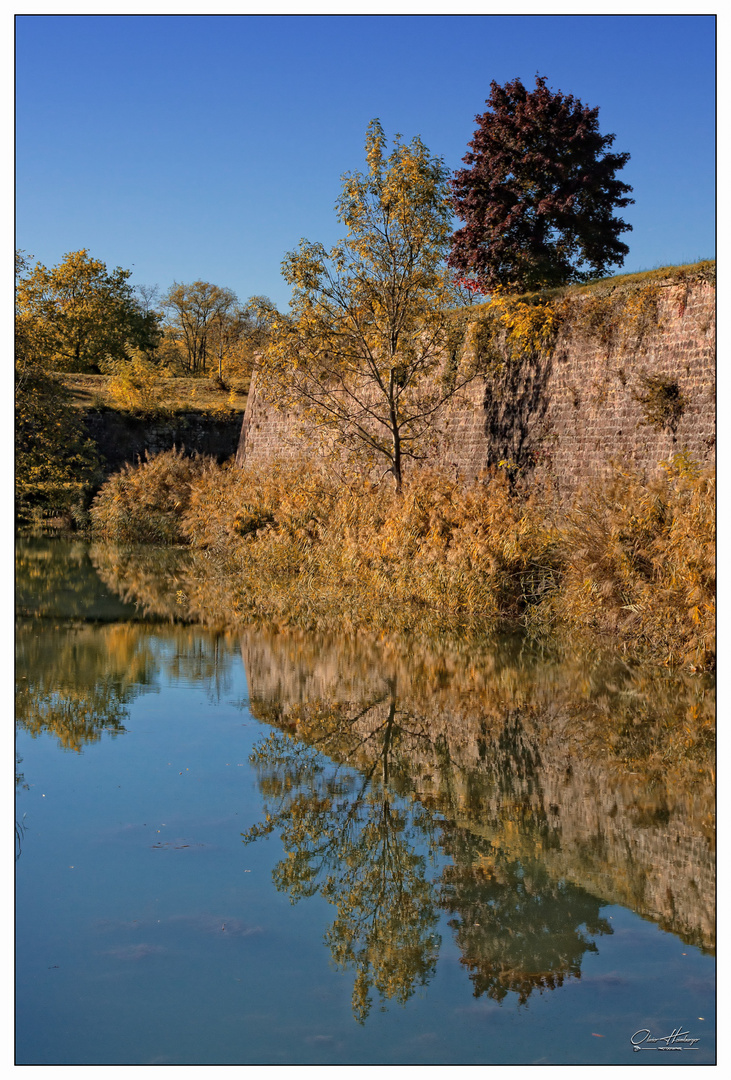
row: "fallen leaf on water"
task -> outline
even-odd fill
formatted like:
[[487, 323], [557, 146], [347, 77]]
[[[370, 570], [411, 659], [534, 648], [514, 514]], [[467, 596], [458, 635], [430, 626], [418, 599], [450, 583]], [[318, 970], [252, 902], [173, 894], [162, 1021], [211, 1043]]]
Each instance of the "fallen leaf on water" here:
[[596, 1033], [590, 1033], [595, 1037], [604, 1037], [603, 1035]]

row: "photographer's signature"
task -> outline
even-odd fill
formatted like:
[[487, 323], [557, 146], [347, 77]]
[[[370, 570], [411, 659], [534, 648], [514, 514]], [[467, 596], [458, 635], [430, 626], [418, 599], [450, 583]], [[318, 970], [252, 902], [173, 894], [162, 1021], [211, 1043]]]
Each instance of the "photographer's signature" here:
[[631, 1043], [635, 1052], [643, 1050], [672, 1051], [681, 1051], [687, 1049], [698, 1049], [699, 1038], [689, 1037], [689, 1032], [677, 1026], [669, 1035], [658, 1037], [653, 1036], [649, 1029], [640, 1029], [631, 1036]]

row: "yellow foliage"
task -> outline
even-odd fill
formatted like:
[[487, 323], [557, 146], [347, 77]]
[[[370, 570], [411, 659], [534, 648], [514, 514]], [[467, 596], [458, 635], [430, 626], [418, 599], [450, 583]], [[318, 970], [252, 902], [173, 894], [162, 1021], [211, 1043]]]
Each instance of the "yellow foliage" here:
[[508, 346], [511, 353], [542, 353], [551, 347], [559, 325], [559, 316], [552, 302], [534, 298], [530, 301], [513, 295], [508, 291], [499, 287], [492, 294], [490, 304], [491, 312], [497, 317], [498, 325], [504, 329]]
[[418, 457], [433, 434], [435, 410], [475, 373], [462, 364], [463, 354], [453, 351], [451, 379], [440, 383], [438, 376], [450, 338], [455, 292], [443, 262], [451, 228], [446, 168], [417, 138], [405, 145], [397, 135], [390, 155], [385, 155], [386, 140], [379, 121], [370, 123], [366, 139], [367, 173], [345, 174], [336, 210], [348, 234], [328, 252], [321, 244], [302, 241], [298, 250], [286, 255], [282, 274], [293, 287], [291, 315], [272, 318], [271, 339], [259, 358], [257, 370], [260, 386], [279, 407], [295, 408], [303, 419], [337, 440], [340, 456], [354, 455], [391, 473], [397, 488], [401, 487], [404, 459]]
[[93, 484], [99, 478], [100, 464], [95, 445], [86, 436], [80, 421], [70, 404], [70, 396], [58, 379], [38, 366], [27, 366], [16, 376], [15, 415], [15, 477], [16, 511], [21, 520], [72, 514], [81, 507]]
[[85, 248], [67, 254], [59, 265], [49, 270], [40, 263], [19, 279], [16, 291], [16, 306], [19, 323], [18, 348], [21, 355], [30, 362], [41, 363], [54, 370], [69, 371], [99, 370], [128, 356], [131, 348], [155, 349], [159, 335], [157, 315], [142, 311], [128, 282], [131, 272], [118, 267], [110, 272], [102, 261], [93, 258]]
[[107, 385], [107, 393], [113, 405], [118, 409], [152, 414], [164, 411], [164, 385], [160, 382], [157, 368], [143, 357], [140, 353], [136, 352], [130, 360], [122, 361], [114, 365], [113, 373]]

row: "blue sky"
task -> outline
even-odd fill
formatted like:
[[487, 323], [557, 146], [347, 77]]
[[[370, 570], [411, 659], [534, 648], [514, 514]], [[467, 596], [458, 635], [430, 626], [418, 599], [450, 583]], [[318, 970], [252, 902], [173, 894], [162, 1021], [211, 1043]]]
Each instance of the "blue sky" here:
[[553, 87], [600, 108], [600, 130], [617, 134], [614, 149], [632, 154], [621, 178], [633, 185], [636, 204], [623, 213], [634, 229], [622, 237], [631, 248], [623, 269], [631, 271], [714, 256], [715, 247], [715, 19], [711, 16], [476, 15], [88, 16], [24, 15], [16, 18], [16, 245], [47, 265], [58, 263], [66, 252], [85, 247], [108, 264], [133, 270], [132, 283], [161, 286], [201, 278], [232, 289], [243, 299], [261, 293], [286, 307], [290, 292], [280, 273], [281, 259], [304, 237], [330, 245], [342, 235], [333, 209], [343, 172], [364, 168], [363, 145], [368, 120], [379, 117], [387, 134], [420, 135], [432, 153], [442, 156], [451, 170], [459, 167], [494, 78], [499, 84], [518, 76], [530, 87], [539, 71]]

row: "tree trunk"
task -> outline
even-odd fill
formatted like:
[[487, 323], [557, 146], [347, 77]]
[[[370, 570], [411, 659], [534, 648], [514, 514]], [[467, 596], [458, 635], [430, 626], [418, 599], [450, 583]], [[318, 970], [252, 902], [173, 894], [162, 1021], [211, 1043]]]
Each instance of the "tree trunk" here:
[[393, 432], [393, 462], [391, 471], [394, 477], [396, 493], [400, 495], [402, 490], [402, 468], [401, 445], [400, 434], [396, 428]]
[[396, 404], [394, 396], [395, 388], [395, 372], [393, 368], [390, 373], [389, 386], [389, 412], [393, 451], [391, 471], [393, 475], [397, 494], [401, 495], [402, 485], [402, 468], [401, 439]]

